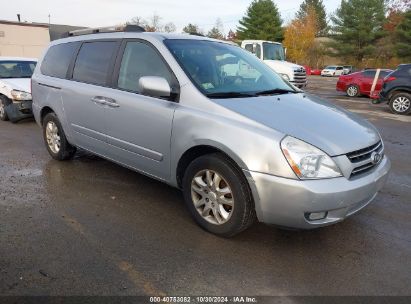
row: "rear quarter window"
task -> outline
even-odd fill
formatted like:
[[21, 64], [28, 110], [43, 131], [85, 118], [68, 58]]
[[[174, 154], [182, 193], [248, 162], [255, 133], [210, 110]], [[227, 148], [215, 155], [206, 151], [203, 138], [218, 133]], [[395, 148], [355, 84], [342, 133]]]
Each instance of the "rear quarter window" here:
[[50, 47], [45, 56], [42, 62], [40, 70], [43, 75], [59, 78], [66, 78], [69, 66], [79, 46], [79, 42], [73, 42], [71, 43], [67, 43], [55, 45]]
[[382, 79], [389, 75], [391, 72], [392, 71], [381, 71], [379, 77], [379, 79]]

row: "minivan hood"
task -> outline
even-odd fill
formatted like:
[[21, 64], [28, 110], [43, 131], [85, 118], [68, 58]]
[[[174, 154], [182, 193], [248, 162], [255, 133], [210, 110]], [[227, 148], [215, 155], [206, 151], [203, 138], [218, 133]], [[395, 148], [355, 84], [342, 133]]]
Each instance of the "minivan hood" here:
[[228, 109], [273, 129], [288, 135], [298, 138], [319, 148], [331, 156], [335, 156], [358, 150], [372, 145], [379, 141], [380, 137], [376, 128], [367, 121], [352, 113], [330, 103], [313, 96], [301, 94], [288, 94], [273, 96], [264, 96], [252, 98], [218, 99], [214, 99], [213, 101]]
[[0, 83], [2, 83], [6, 85], [11, 89], [9, 90], [17, 90], [26, 92], [31, 93], [31, 79], [29, 78], [8, 78], [4, 79], [0, 79]]

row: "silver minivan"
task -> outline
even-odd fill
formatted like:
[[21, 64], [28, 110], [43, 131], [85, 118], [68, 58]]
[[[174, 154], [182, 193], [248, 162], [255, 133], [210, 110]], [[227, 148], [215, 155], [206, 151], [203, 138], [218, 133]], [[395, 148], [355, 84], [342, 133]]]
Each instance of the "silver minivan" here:
[[206, 230], [221, 236], [232, 236], [249, 227], [255, 220], [284, 227], [307, 229], [329, 225], [343, 220], [369, 204], [385, 183], [391, 163], [384, 153], [384, 145], [378, 131], [370, 123], [347, 111], [316, 97], [307, 95], [286, 81], [252, 54], [232, 44], [197, 36], [142, 32], [141, 28], [128, 26], [120, 30], [94, 29], [69, 33], [69, 37], [52, 42], [35, 69], [32, 79], [33, 111], [37, 122], [42, 128], [47, 150], [55, 160], [68, 160], [80, 148], [181, 189], [188, 209], [197, 223]]

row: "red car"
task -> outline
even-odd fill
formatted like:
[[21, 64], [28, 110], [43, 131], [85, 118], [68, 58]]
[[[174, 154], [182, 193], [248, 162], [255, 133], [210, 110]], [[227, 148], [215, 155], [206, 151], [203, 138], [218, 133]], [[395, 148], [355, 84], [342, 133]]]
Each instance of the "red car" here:
[[321, 75], [321, 69], [311, 69], [311, 75], [317, 75], [317, 76]]
[[383, 79], [393, 71], [386, 69], [381, 69], [375, 89], [371, 97], [371, 90], [372, 86], [376, 73], [376, 69], [368, 69], [365, 70], [346, 75], [341, 75], [338, 80], [336, 87], [337, 91], [341, 91], [346, 92], [347, 95], [351, 97], [357, 97], [355, 96], [365, 95], [372, 98], [378, 98], [379, 92], [381, 91], [383, 83]]
[[316, 69], [312, 68], [309, 66], [304, 66], [307, 75], [321, 75], [321, 69]]

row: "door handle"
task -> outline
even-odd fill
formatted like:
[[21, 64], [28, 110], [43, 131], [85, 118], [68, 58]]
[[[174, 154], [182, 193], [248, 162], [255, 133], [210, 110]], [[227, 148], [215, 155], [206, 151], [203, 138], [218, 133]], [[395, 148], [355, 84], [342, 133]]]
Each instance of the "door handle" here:
[[92, 97], [91, 100], [93, 102], [100, 105], [103, 105], [111, 107], [116, 108], [120, 106], [116, 101], [116, 100], [111, 98], [100, 96], [94, 96], [96, 97]]

